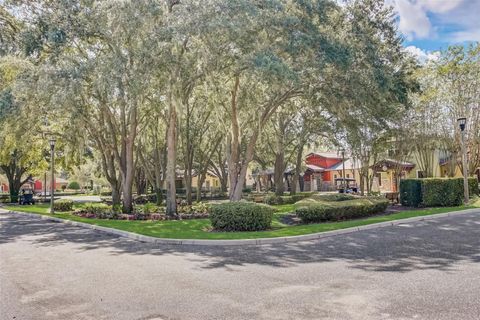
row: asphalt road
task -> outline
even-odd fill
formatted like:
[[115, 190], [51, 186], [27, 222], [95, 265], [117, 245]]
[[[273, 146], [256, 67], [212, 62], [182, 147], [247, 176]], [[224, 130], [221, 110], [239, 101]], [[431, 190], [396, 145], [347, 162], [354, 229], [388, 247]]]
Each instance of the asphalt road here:
[[206, 247], [155, 246], [112, 236], [100, 232], [19, 215], [0, 214], [0, 319], [96, 319], [299, 319], [480, 319], [480, 212], [476, 213], [365, 231], [313, 241], [285, 245], [217, 248]]

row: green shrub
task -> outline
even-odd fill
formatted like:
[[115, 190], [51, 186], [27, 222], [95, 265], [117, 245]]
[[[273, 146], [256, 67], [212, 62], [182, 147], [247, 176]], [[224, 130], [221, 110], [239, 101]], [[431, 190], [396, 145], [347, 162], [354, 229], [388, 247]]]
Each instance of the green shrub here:
[[53, 207], [54, 211], [61, 211], [59, 212], [72, 211], [73, 209], [73, 201], [69, 200], [57, 200], [59, 201], [55, 201]]
[[[461, 205], [464, 195], [463, 178], [429, 178], [425, 179], [405, 179], [400, 181], [400, 198], [402, 205], [416, 207], [454, 206]], [[471, 196], [479, 193], [477, 179], [475, 178], [469, 178], [469, 188]]]
[[422, 202], [422, 188], [421, 179], [401, 179], [400, 182], [400, 201], [403, 206], [416, 207], [420, 206]]
[[249, 202], [232, 202], [212, 206], [210, 213], [210, 218], [212, 225], [216, 230], [229, 231], [256, 231], [268, 229], [271, 225], [274, 209], [268, 206]]
[[210, 211], [211, 207], [211, 205], [207, 203], [203, 202], [197, 202], [199, 203], [194, 203], [191, 207], [193, 212], [196, 213], [202, 213], [206, 214]]
[[274, 195], [269, 195], [265, 196], [264, 200], [264, 204], [265, 203], [269, 205], [280, 205], [284, 203], [283, 201], [283, 197], [279, 196], [272, 194]]
[[457, 206], [461, 205], [464, 193], [463, 183], [463, 179], [459, 178], [451, 179], [438, 179], [434, 178], [432, 179], [428, 178], [421, 181], [422, 190], [421, 194], [422, 200], [421, 205], [425, 207], [446, 206]]
[[102, 203], [85, 203], [81, 209], [76, 211], [75, 214], [82, 216], [89, 217], [93, 217], [99, 219], [117, 219], [120, 211], [116, 211], [110, 206], [106, 204]]
[[77, 181], [73, 181], [69, 183], [68, 188], [68, 189], [77, 190], [81, 189], [80, 185]]
[[149, 202], [142, 205], [136, 205], [135, 207], [135, 211], [136, 213], [147, 214], [159, 213], [163, 213], [165, 212], [165, 208], [157, 205], [154, 203]]
[[332, 201], [336, 202], [341, 201], [353, 200], [357, 198], [356, 197], [352, 195], [343, 193], [338, 193], [334, 194], [330, 194], [316, 195], [312, 197], [313, 199], [321, 201]]
[[297, 208], [296, 211], [297, 216], [305, 223], [309, 223], [345, 220], [369, 216], [383, 212], [388, 207], [389, 201], [383, 198], [364, 198], [362, 199], [348, 200], [333, 202], [315, 203]]
[[293, 204], [299, 201], [309, 197], [313, 194], [311, 193], [298, 193], [298, 194], [282, 196], [277, 196], [273, 194], [271, 195], [267, 195], [264, 199], [264, 203], [271, 205], [272, 205]]
[[475, 177], [470, 177], [469, 179], [468, 177], [469, 191], [470, 196], [475, 195], [480, 195], [480, 187], [478, 179]]
[[106, 204], [102, 203], [85, 203], [83, 206], [82, 210], [87, 212], [95, 214], [95, 215], [100, 214], [104, 214], [112, 211], [112, 207]]

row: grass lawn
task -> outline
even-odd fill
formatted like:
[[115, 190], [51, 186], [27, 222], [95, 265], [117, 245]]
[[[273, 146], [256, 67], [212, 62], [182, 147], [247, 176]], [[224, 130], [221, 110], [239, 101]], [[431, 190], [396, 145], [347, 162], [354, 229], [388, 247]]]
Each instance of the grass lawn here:
[[[412, 217], [429, 215], [480, 207], [480, 199], [473, 204], [468, 206], [423, 209], [404, 211], [388, 215], [380, 216], [348, 221], [290, 226], [282, 223], [281, 218], [285, 215], [294, 210], [294, 205], [283, 205], [275, 206], [278, 210], [274, 217], [271, 230], [256, 232], [209, 232], [211, 225], [208, 219], [187, 220], [181, 221], [136, 221], [114, 220], [106, 220], [83, 218], [67, 213], [59, 213], [54, 215], [55, 217], [123, 230], [149, 236], [165, 238], [182, 239], [244, 239], [265, 238], [300, 235], [334, 230], [408, 218]], [[41, 204], [32, 206], [5, 206], [4, 208], [10, 210], [27, 212], [50, 216], [48, 205]]]

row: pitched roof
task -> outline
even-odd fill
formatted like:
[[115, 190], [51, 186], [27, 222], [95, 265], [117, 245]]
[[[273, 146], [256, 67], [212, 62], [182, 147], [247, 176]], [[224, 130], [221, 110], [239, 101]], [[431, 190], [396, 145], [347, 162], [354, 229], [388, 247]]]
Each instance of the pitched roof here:
[[[357, 169], [359, 168], [357, 164], [357, 167], [351, 159], [346, 159], [345, 162], [345, 170], [350, 170]], [[340, 162], [332, 166], [325, 169], [325, 171], [332, 171], [339, 170], [343, 170], [343, 163], [341, 160]]]
[[388, 158], [377, 162], [377, 163], [371, 166], [372, 167], [380, 167], [385, 166], [388, 168], [399, 166], [405, 169], [411, 169], [415, 167], [415, 164], [413, 163], [402, 161], [395, 160], [393, 159], [388, 159]]
[[321, 172], [325, 171], [325, 169], [321, 167], [314, 165], [308, 164], [306, 165], [307, 169], [308, 169], [315, 172]]
[[305, 157], [308, 157], [312, 155], [315, 155], [320, 156], [326, 158], [336, 159], [340, 159], [343, 157], [336, 152], [327, 151], [329, 152], [312, 152], [306, 155], [308, 156]]

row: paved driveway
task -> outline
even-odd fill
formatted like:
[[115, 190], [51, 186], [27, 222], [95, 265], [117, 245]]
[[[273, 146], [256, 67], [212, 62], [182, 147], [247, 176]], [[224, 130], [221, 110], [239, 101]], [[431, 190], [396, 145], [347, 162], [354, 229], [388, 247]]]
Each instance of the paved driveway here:
[[10, 214], [0, 214], [1, 229], [0, 240], [0, 319], [282, 319], [478, 319], [480, 314], [480, 209], [477, 213], [366, 231], [309, 242], [270, 246], [256, 246], [239, 248], [156, 246], [116, 237], [99, 232], [23, 216]]

